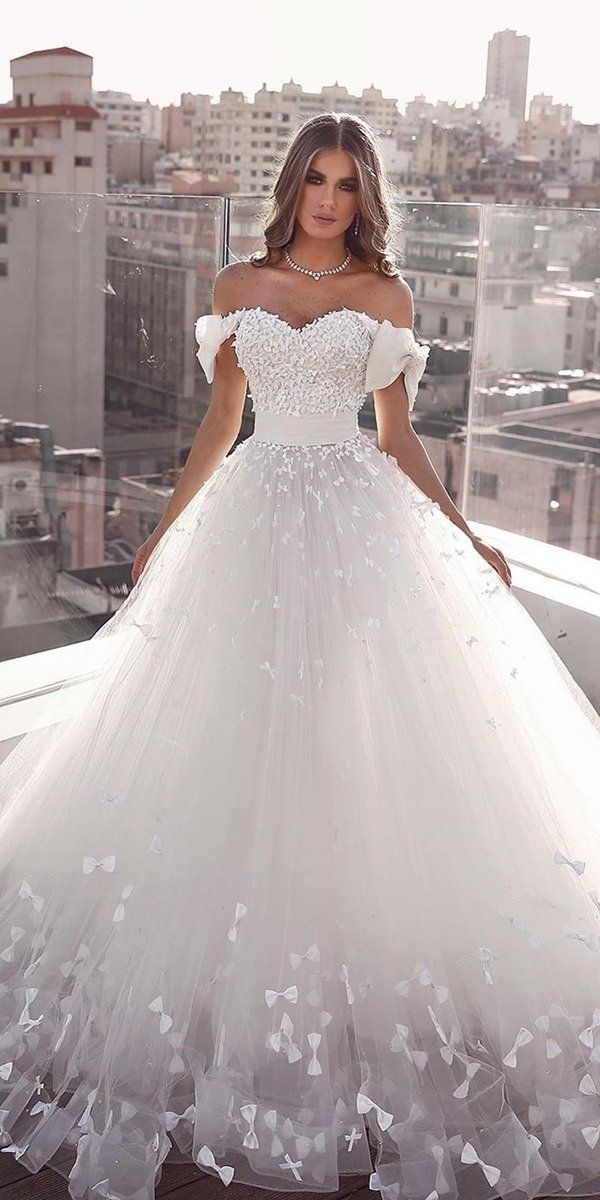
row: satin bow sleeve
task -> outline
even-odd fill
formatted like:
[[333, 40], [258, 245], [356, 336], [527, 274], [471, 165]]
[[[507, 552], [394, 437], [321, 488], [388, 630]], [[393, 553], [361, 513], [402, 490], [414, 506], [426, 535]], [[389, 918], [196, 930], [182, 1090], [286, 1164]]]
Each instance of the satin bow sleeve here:
[[373, 340], [366, 367], [365, 387], [368, 392], [387, 387], [404, 371], [405, 385], [409, 400], [409, 411], [413, 408], [417, 394], [419, 382], [425, 370], [430, 347], [417, 342], [411, 329], [404, 327], [396, 327], [388, 320], [383, 320]]
[[222, 343], [234, 330], [237, 324], [238, 312], [233, 312], [224, 317], [219, 314], [206, 314], [199, 317], [195, 324], [195, 336], [198, 347], [196, 355], [203, 369], [208, 382], [212, 383], [214, 376], [214, 363], [217, 351]]

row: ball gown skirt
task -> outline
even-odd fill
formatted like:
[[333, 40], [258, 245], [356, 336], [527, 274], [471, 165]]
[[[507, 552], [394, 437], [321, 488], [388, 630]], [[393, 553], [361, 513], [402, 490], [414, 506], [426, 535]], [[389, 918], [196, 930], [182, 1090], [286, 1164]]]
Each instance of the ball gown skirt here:
[[384, 385], [403, 371], [412, 405], [427, 354], [409, 332], [346, 309], [297, 329], [260, 308], [198, 319], [199, 357], [210, 379], [217, 346], [231, 333], [254, 390], [256, 432], [233, 450], [168, 529], [120, 610], [91, 638], [96, 663], [78, 690], [65, 685], [48, 703], [46, 723], [26, 735], [0, 766], [0, 1146], [33, 1173], [46, 1164], [64, 1176], [71, 1196], [151, 1200], [165, 1161], [194, 1161], [200, 1177], [284, 1192], [335, 1192], [343, 1175], [364, 1174], [386, 1200], [477, 1200], [600, 1193], [600, 723], [594, 709], [527, 612], [466, 536], [356, 424], [366, 385]]

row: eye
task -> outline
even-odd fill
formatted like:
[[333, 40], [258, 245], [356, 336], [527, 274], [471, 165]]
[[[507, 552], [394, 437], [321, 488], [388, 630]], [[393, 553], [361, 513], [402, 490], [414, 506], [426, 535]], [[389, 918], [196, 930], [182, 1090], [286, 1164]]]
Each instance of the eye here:
[[[309, 173], [306, 178], [307, 182], [311, 184], [321, 184], [321, 179], [313, 174]], [[342, 190], [355, 191], [357, 190], [357, 185], [353, 182], [341, 184]]]

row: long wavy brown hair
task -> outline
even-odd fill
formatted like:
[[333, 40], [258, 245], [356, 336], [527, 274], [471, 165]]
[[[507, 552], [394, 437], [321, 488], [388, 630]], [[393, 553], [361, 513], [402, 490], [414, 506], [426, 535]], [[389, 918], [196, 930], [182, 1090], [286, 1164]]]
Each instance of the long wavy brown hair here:
[[386, 174], [373, 130], [365, 120], [351, 113], [323, 112], [307, 119], [297, 130], [274, 167], [275, 181], [262, 215], [265, 249], [257, 251], [248, 258], [252, 265], [259, 267], [279, 262], [283, 255], [283, 248], [292, 241], [301, 187], [315, 154], [322, 149], [341, 148], [354, 159], [358, 178], [358, 233], [353, 220], [345, 233], [346, 247], [357, 257], [368, 263], [376, 270], [389, 276], [397, 276], [402, 273], [391, 248], [405, 224], [397, 205], [392, 188]]

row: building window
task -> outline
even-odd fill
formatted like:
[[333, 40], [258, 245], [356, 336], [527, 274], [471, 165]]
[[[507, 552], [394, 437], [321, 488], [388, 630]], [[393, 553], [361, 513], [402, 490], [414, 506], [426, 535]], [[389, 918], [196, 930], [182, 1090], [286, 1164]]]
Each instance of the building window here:
[[7, 277], [8, 271], [8, 265], [6, 261], [0, 260], [0, 277]]
[[471, 479], [472, 483], [471, 490], [473, 495], [493, 499], [497, 499], [498, 493], [498, 478], [497, 474], [478, 469], [474, 469], [471, 473]]
[[29, 160], [23, 160], [21, 164], [21, 175], [28, 174], [32, 174], [32, 162]]
[[456, 282], [452, 282], [450, 285], [450, 296], [455, 297], [459, 295], [459, 284]]
[[44, 173], [47, 174], [52, 174], [52, 161], [48, 160], [44, 160]]
[[21, 108], [22, 104], [22, 95], [18, 92], [15, 97], [16, 106]]
[[3, 173], [10, 173], [10, 161], [8, 160], [3, 160], [2, 163], [2, 169]]
[[0, 226], [0, 243], [6, 244], [7, 240], [7, 230], [6, 226]]
[[76, 131], [90, 131], [92, 128], [92, 122], [88, 120], [76, 120], [75, 125]]
[[92, 160], [91, 156], [75, 156], [75, 167], [92, 167]]
[[446, 336], [448, 332], [448, 321], [446, 316], [442, 315], [441, 314], [439, 322], [439, 332], [440, 336]]

